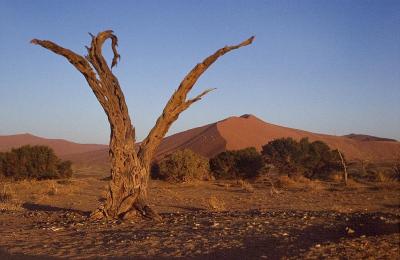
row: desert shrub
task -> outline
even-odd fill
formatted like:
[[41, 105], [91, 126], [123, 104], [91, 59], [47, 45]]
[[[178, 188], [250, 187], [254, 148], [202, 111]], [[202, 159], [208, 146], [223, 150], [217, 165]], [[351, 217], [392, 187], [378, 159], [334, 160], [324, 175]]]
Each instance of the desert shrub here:
[[57, 164], [57, 170], [60, 178], [68, 178], [72, 177], [73, 172], [71, 167], [72, 165], [71, 161], [62, 161]]
[[12, 199], [12, 194], [3, 187], [2, 191], [1, 189], [0, 192], [0, 203], [7, 203], [11, 201]]
[[225, 151], [210, 159], [209, 164], [210, 162], [210, 168], [212, 172], [216, 179], [233, 179], [237, 177], [237, 170], [235, 166], [235, 153], [232, 151]]
[[349, 175], [353, 178], [358, 180], [362, 180], [376, 182], [400, 181], [400, 165], [396, 162], [374, 162], [363, 160], [359, 160], [349, 164]]
[[248, 193], [253, 193], [255, 190], [253, 186], [248, 182], [244, 180], [239, 180], [238, 183], [243, 191], [247, 192]]
[[388, 182], [399, 181], [399, 177], [398, 172], [394, 171], [396, 170], [392, 168], [382, 168], [369, 169], [367, 172], [367, 176], [363, 179], [366, 179], [370, 181], [381, 182]]
[[57, 157], [52, 149], [46, 146], [31, 146], [27, 145], [19, 148], [13, 149], [9, 152], [0, 153], [0, 173], [5, 177], [17, 180], [26, 179], [47, 179], [66, 178], [72, 176], [71, 162], [67, 161], [62, 161]]
[[[300, 149], [300, 145], [294, 139], [290, 138], [280, 138], [282, 139], [277, 139], [270, 142], [262, 147], [262, 154], [264, 157], [266, 163], [274, 165], [280, 172], [290, 173], [297, 172], [297, 165], [295, 161]], [[307, 149], [307, 147], [304, 148]]]
[[261, 155], [253, 146], [249, 148], [241, 149], [242, 150], [229, 151], [223, 152], [214, 157], [210, 159], [210, 168], [214, 175], [218, 179], [243, 179], [255, 177], [259, 175], [265, 164]]
[[276, 186], [280, 188], [290, 189], [294, 189], [312, 191], [319, 191], [324, 189], [324, 185], [318, 180], [312, 180], [303, 176], [294, 176], [290, 177], [287, 175], [282, 175], [277, 178]]
[[153, 179], [163, 179], [163, 178], [160, 174], [160, 169], [159, 162], [157, 161], [153, 161], [150, 166], [150, 177]]
[[188, 149], [184, 149], [175, 152], [169, 155], [159, 162], [158, 165], [153, 164], [152, 168], [154, 177], [168, 181], [173, 182], [187, 182], [197, 180], [208, 180], [210, 176], [210, 171], [208, 159]]
[[263, 146], [262, 153], [266, 162], [275, 166], [279, 172], [291, 175], [299, 174], [309, 178], [326, 178], [333, 172], [341, 169], [341, 162], [339, 154], [337, 150], [331, 150], [328, 145], [321, 141], [309, 142], [308, 138], [303, 138], [298, 142], [291, 138], [282, 138], [274, 140]]

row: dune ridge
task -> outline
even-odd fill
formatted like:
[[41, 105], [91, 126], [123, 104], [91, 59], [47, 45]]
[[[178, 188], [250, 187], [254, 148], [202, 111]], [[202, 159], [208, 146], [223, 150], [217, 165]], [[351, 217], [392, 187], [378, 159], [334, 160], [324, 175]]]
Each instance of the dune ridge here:
[[104, 149], [108, 147], [107, 145], [95, 144], [82, 144], [69, 141], [62, 139], [50, 139], [36, 136], [31, 134], [26, 133], [22, 134], [8, 135], [0, 136], [0, 151], [5, 151], [25, 145], [43, 145], [51, 147], [55, 152], [59, 156], [63, 156], [71, 154], [81, 153], [99, 150]]
[[[239, 117], [233, 116], [220, 121], [174, 134], [165, 138], [160, 145], [156, 153], [156, 159], [160, 159], [166, 155], [180, 149], [190, 149], [206, 157], [212, 157], [223, 151], [240, 149], [248, 147], [254, 147], [260, 151], [263, 145], [274, 139], [286, 137], [291, 137], [297, 140], [306, 137], [313, 141], [320, 140], [328, 144], [331, 148], [341, 150], [349, 160], [391, 161], [400, 158], [400, 143], [395, 140], [377, 137], [362, 135], [356, 135], [338, 136], [315, 133], [268, 123], [260, 119], [253, 115], [246, 114]], [[6, 136], [0, 136], [0, 151], [2, 151], [26, 144], [36, 144], [47, 145], [53, 148], [61, 158], [70, 160], [76, 163], [87, 164], [108, 164], [108, 145], [84, 144], [79, 144], [60, 139], [46, 139], [27, 134], [22, 135]]]

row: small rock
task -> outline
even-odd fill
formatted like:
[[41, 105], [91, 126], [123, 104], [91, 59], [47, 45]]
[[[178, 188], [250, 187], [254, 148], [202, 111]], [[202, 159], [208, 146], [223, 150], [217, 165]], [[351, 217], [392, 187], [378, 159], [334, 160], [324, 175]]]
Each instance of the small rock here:
[[346, 227], [346, 230], [348, 234], [353, 234], [355, 231], [352, 229], [348, 227]]
[[64, 228], [62, 227], [57, 227], [59, 228], [55, 227], [52, 227], [49, 229], [55, 232], [56, 231], [62, 230]]

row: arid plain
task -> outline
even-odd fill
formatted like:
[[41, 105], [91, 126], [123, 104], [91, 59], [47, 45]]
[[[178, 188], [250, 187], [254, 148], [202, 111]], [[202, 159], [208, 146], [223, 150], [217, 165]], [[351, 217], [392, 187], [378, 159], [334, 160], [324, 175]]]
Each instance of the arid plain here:
[[[135, 221], [92, 222], [88, 218], [90, 211], [95, 209], [104, 198], [109, 176], [109, 167], [107, 161], [107, 147], [99, 145], [81, 145], [62, 140], [48, 140], [26, 134], [14, 136], [4, 136], [0, 138], [0, 148], [4, 150], [24, 144], [46, 144], [53, 148], [60, 157], [74, 161], [74, 176], [65, 180], [22, 181], [16, 182], [2, 181], [0, 191], [11, 196], [0, 204], [0, 255], [2, 259], [50, 259], [54, 257], [81, 258], [164, 258], [179, 257], [195, 259], [249, 259], [348, 258], [353, 259], [370, 258], [393, 259], [399, 256], [400, 185], [397, 180], [385, 179], [377, 181], [353, 180], [351, 174], [348, 185], [344, 187], [340, 174], [324, 181], [301, 178], [294, 181], [273, 171], [267, 172], [254, 179], [244, 181], [226, 180], [216, 180], [174, 184], [159, 180], [151, 180], [149, 193], [150, 203], [162, 215], [162, 221], [157, 223], [142, 219]], [[369, 160], [390, 161], [400, 146], [396, 141], [366, 138], [362, 136], [340, 137], [315, 134], [268, 124], [253, 116], [246, 115], [241, 117], [234, 117], [212, 124], [174, 135], [165, 139], [158, 152], [159, 157], [178, 149], [189, 148], [208, 157], [227, 149], [238, 149], [249, 146], [259, 147], [271, 139], [287, 136], [295, 138], [307, 137], [326, 141], [330, 145], [342, 149], [352, 160], [367, 153]]]

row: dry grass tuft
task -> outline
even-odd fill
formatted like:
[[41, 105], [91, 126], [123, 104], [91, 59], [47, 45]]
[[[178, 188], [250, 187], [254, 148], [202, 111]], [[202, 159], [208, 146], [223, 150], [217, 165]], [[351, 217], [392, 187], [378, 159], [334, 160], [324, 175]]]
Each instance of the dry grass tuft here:
[[393, 171], [394, 172], [389, 172], [389, 173], [382, 170], [377, 170], [375, 174], [375, 179], [377, 182], [388, 183], [396, 183], [398, 182], [398, 178], [397, 174]]
[[353, 179], [348, 179], [346, 186], [346, 187], [353, 188], [361, 188], [366, 186], [358, 182]]
[[222, 211], [226, 209], [224, 201], [223, 201], [219, 199], [215, 196], [214, 195], [205, 200], [205, 207], [210, 210], [217, 211]]
[[55, 180], [23, 180], [16, 182], [11, 182], [7, 185], [15, 191], [19, 191], [13, 193], [15, 199], [26, 202], [44, 203], [48, 203], [52, 200], [61, 198], [66, 196], [70, 196], [76, 192], [84, 187], [85, 182], [70, 181], [72, 182], [62, 182]]
[[0, 211], [19, 211], [23, 210], [23, 209], [20, 203], [12, 201], [8, 203], [0, 203]]
[[341, 172], [335, 172], [329, 175], [329, 180], [330, 180], [336, 183], [339, 183], [343, 182], [343, 173]]
[[13, 196], [11, 192], [8, 190], [7, 190], [6, 186], [3, 186], [2, 190], [0, 192], [0, 203], [8, 203], [12, 200]]
[[0, 191], [0, 211], [13, 211], [22, 210], [21, 204], [15, 199], [14, 200], [14, 196], [13, 192], [9, 186], [8, 188], [5, 184], [2, 189]]
[[55, 183], [54, 182], [50, 182], [52, 183], [49, 183], [48, 188], [47, 195], [52, 196], [57, 195], [58, 193], [58, 188], [57, 188]]
[[248, 182], [244, 180], [239, 180], [238, 183], [242, 189], [244, 191], [250, 193], [254, 193], [255, 190], [253, 186]]
[[301, 188], [302, 186], [297, 182], [293, 179], [286, 175], [282, 175], [284, 176], [279, 176], [277, 181], [276, 186], [280, 188], [289, 188], [287, 189], [296, 188]]
[[292, 189], [297, 189], [315, 191], [319, 191], [324, 189], [325, 187], [323, 183], [317, 180], [311, 180], [302, 176], [297, 177], [295, 178], [291, 178], [286, 175], [278, 177], [277, 186], [281, 188]]

